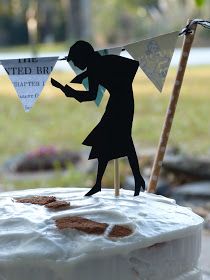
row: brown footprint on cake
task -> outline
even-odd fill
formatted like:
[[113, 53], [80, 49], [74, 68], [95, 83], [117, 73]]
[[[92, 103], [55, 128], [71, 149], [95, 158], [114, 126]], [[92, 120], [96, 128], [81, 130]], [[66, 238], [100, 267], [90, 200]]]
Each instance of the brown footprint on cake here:
[[32, 197], [22, 198], [15, 198], [14, 200], [19, 203], [23, 203], [34, 204], [44, 206], [48, 208], [49, 209], [60, 210], [69, 209], [70, 207], [70, 202], [67, 202], [63, 200], [57, 200], [56, 197], [52, 196], [30, 196]]
[[15, 201], [19, 203], [27, 203], [41, 205], [45, 205], [49, 203], [51, 203], [55, 201], [56, 201], [56, 197], [52, 196], [30, 196], [32, 197], [20, 198], [15, 198]]
[[[59, 230], [70, 229], [75, 229], [84, 232], [88, 234], [101, 235], [103, 235], [107, 229], [109, 225], [110, 224], [104, 223], [102, 223], [98, 222], [78, 216], [71, 216], [67, 217], [61, 218], [55, 220], [56, 225]], [[125, 226], [119, 225], [114, 225], [111, 229], [111, 230], [108, 234], [109, 239], [110, 238], [120, 238], [128, 236], [132, 234], [133, 232], [130, 228]]]

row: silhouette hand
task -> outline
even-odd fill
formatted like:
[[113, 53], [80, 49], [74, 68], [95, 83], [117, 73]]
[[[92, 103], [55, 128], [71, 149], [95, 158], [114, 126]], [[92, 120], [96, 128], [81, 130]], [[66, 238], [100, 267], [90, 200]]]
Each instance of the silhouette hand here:
[[52, 78], [51, 77], [51, 82], [52, 86], [57, 87], [55, 88], [63, 89], [63, 85], [59, 83], [59, 82]]

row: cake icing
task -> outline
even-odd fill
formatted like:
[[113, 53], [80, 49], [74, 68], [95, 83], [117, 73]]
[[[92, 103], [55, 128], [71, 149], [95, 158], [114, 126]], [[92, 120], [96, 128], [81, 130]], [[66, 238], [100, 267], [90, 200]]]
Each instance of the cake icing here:
[[[133, 192], [121, 190], [121, 195], [116, 198], [113, 191], [103, 189], [101, 193], [91, 197], [83, 197], [87, 190], [83, 188], [61, 188], [49, 189], [45, 188], [11, 192], [0, 193], [0, 280], [13, 280], [17, 279], [28, 280], [49, 280], [83, 280], [106, 279], [114, 280], [118, 279], [123, 280], [160, 280], [164, 279], [188, 280], [197, 280], [201, 278], [197, 263], [200, 252], [201, 232], [203, 220], [189, 209], [177, 205], [174, 200], [148, 193], [141, 193], [139, 197], [133, 197]], [[73, 229], [59, 230], [55, 224], [55, 220], [66, 216], [80, 216], [98, 222], [110, 224], [103, 235], [90, 235]], [[34, 195], [40, 195], [53, 196], [71, 203], [71, 207], [65, 210], [54, 211], [43, 206], [24, 203], [15, 203], [15, 198], [29, 197]], [[133, 230], [132, 235], [121, 238], [109, 238], [108, 233], [115, 224], [127, 226]]]

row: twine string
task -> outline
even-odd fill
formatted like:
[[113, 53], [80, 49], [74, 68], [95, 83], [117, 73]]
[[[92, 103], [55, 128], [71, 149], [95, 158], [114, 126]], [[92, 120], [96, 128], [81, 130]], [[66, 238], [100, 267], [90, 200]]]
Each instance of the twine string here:
[[196, 19], [192, 20], [189, 24], [187, 24], [185, 28], [184, 28], [180, 31], [179, 36], [185, 35], [193, 32], [192, 29], [191, 29], [194, 24], [200, 25], [204, 27], [205, 28], [210, 29], [210, 21], [201, 19]]

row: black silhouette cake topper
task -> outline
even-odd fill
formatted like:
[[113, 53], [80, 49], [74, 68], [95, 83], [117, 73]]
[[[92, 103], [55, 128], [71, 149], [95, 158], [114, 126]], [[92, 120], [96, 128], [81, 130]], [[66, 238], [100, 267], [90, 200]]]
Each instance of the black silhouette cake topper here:
[[68, 85], [64, 86], [52, 78], [51, 81], [52, 85], [60, 89], [68, 97], [74, 98], [80, 102], [95, 101], [99, 84], [107, 89], [110, 96], [104, 113], [100, 121], [83, 142], [83, 144], [92, 147], [89, 157], [89, 159], [98, 158], [98, 169], [96, 183], [86, 195], [89, 196], [101, 191], [101, 181], [107, 165], [110, 160], [122, 157], [127, 157], [132, 170], [135, 181], [135, 189], [134, 196], [139, 195], [141, 188], [145, 191], [145, 182], [140, 172], [138, 160], [132, 138], [132, 127], [134, 111], [134, 99], [132, 87], [132, 83], [139, 66], [139, 62], [123, 57], [115, 55], [106, 55], [102, 56], [97, 52], [93, 48], [88, 42], [82, 41], [78, 41], [70, 48], [67, 61], [72, 61], [74, 65], [84, 71], [73, 79], [71, 83], [81, 83], [88, 76], [89, 87], [89, 91], [79, 91], [75, 90]]

